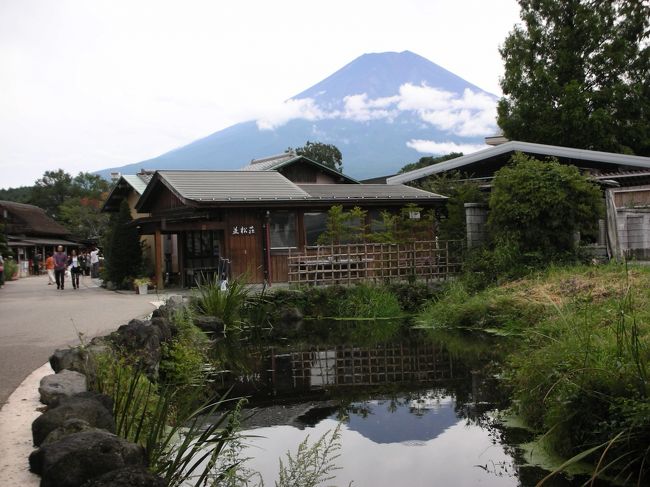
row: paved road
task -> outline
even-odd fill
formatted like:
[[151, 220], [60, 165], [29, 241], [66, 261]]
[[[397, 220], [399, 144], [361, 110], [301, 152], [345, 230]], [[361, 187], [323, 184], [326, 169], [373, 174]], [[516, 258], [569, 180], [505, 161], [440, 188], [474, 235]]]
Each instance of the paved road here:
[[80, 289], [74, 290], [68, 281], [65, 291], [58, 291], [55, 285], [50, 286], [46, 276], [26, 278], [6, 283], [0, 290], [0, 407], [6, 403], [8, 397], [31, 372], [44, 364], [55, 349], [79, 343], [79, 332], [88, 339], [111, 331], [132, 318], [140, 318], [150, 313], [155, 308], [151, 303], [160, 299], [155, 295], [125, 294], [107, 291], [97, 286], [96, 281], [88, 277], [82, 277]]

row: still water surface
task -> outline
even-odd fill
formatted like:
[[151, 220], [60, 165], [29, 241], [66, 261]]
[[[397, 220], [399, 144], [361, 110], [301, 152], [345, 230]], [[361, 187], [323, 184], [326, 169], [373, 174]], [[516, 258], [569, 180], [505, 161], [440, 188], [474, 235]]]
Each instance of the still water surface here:
[[[252, 367], [246, 375], [230, 378], [238, 395], [248, 395], [254, 414], [244, 425], [247, 446], [243, 454], [248, 458], [247, 468], [260, 472], [266, 485], [273, 485], [278, 476], [279, 460], [288, 451], [294, 453], [308, 434], [311, 443], [340, 425], [340, 454], [335, 463], [339, 468], [329, 485], [381, 486], [532, 486], [546, 474], [540, 470], [526, 466], [520, 451], [506, 439], [510, 436], [493, 420], [495, 412], [508, 406], [508, 400], [497, 377], [499, 351], [483, 337], [465, 353], [453, 352], [438, 340], [418, 332], [390, 343], [345, 345], [299, 344], [245, 353]], [[559, 477], [547, 485], [554, 486], [573, 484]]]

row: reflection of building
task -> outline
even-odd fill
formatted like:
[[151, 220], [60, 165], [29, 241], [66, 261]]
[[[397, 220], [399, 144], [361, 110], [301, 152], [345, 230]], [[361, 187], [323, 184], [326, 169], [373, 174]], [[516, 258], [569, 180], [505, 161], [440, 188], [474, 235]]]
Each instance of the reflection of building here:
[[0, 223], [4, 224], [9, 247], [13, 250], [19, 266], [19, 275], [25, 276], [33, 272], [33, 262], [35, 255], [39, 255], [41, 266], [47, 253], [53, 253], [57, 245], [63, 245], [67, 252], [72, 247], [78, 247], [77, 243], [69, 240], [70, 232], [64, 227], [48, 216], [43, 209], [32, 205], [7, 201], [0, 201]]
[[447, 351], [440, 347], [430, 343], [417, 343], [413, 344], [400, 344], [380, 345], [373, 347], [361, 347], [342, 345], [322, 350], [317, 347], [311, 350], [291, 353], [293, 382], [295, 387], [319, 388], [325, 386], [366, 386], [393, 383], [413, 383], [454, 378], [453, 359]]

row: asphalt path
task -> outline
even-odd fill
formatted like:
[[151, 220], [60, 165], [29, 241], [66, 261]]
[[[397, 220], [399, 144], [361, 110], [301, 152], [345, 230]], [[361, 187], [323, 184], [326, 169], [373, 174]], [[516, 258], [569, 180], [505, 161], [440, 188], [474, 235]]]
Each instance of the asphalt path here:
[[0, 409], [10, 395], [30, 373], [44, 364], [55, 349], [80, 344], [80, 339], [89, 340], [93, 337], [106, 334], [134, 318], [141, 318], [149, 314], [155, 307], [152, 303], [161, 299], [155, 295], [141, 295], [108, 291], [98, 286], [98, 280], [83, 276], [78, 290], [74, 290], [68, 279], [65, 290], [59, 292], [54, 285], [49, 285], [47, 276], [25, 278], [5, 283], [4, 287], [0, 288]]

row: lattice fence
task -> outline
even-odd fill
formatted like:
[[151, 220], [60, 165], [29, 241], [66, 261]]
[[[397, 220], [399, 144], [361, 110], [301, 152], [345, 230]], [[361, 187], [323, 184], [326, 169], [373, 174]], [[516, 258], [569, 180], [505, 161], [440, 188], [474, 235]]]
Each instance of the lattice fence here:
[[290, 254], [288, 258], [289, 275], [289, 283], [318, 285], [329, 284], [348, 284], [365, 281], [428, 280], [445, 280], [459, 272], [462, 241], [419, 241], [408, 243], [397, 244], [379, 243], [362, 243], [306, 247], [303, 252]]

